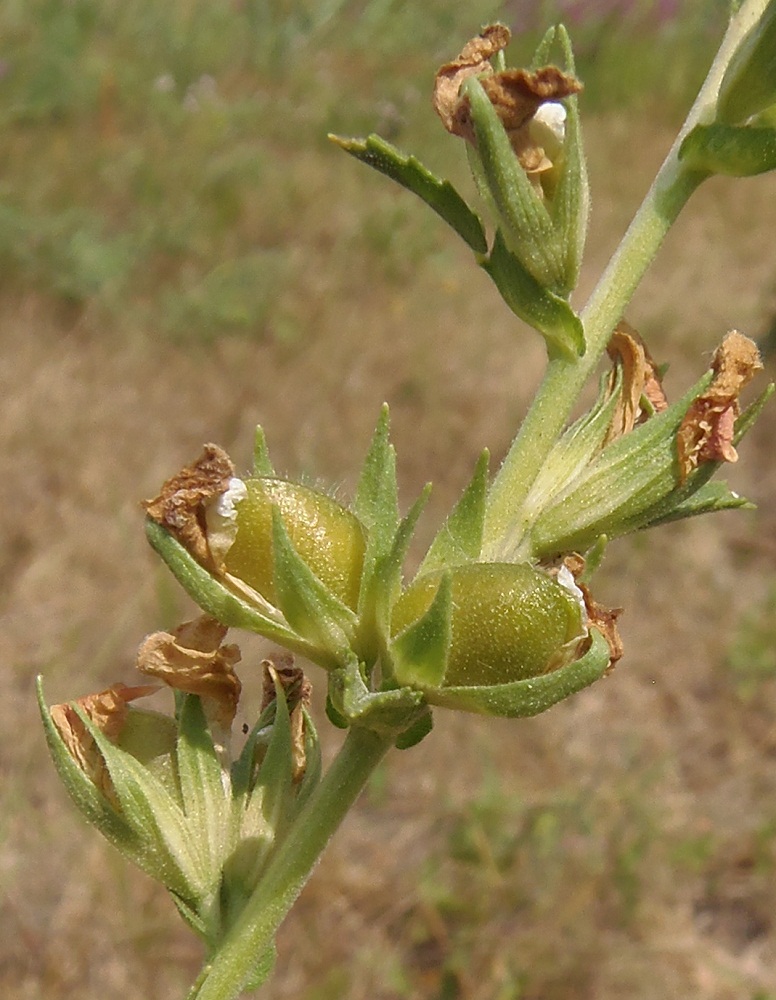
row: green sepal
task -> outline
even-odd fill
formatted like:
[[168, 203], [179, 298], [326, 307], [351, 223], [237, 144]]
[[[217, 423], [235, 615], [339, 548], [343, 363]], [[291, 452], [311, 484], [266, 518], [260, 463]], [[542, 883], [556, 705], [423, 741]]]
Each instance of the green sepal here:
[[[563, 158], [559, 180], [552, 199], [551, 214], [555, 228], [560, 236], [563, 259], [564, 291], [568, 293], [577, 286], [586, 240], [589, 211], [589, 186], [577, 96], [571, 96], [563, 102], [566, 112], [565, 132], [563, 146]], [[565, 58], [567, 72], [574, 73], [574, 62], [570, 39], [564, 26], [559, 25], [558, 36]]]
[[556, 37], [557, 29], [554, 25], [548, 28], [539, 43], [534, 53], [530, 66], [530, 70], [535, 70], [548, 64], [550, 60], [550, 53]]
[[145, 526], [147, 538], [154, 549], [162, 558], [178, 581], [199, 607], [224, 625], [257, 633], [315, 662], [325, 666], [327, 661], [321, 664], [321, 654], [317, 647], [306, 638], [299, 635], [290, 628], [281, 613], [268, 604], [261, 610], [233, 592], [206, 569], [163, 527], [148, 517]]
[[441, 687], [444, 682], [452, 638], [452, 580], [449, 572], [443, 572], [438, 589], [426, 612], [391, 643], [391, 658], [395, 680], [399, 685], [426, 688]]
[[605, 534], [600, 534], [592, 546], [584, 552], [585, 565], [583, 570], [577, 579], [578, 583], [588, 584], [598, 569], [599, 569], [605, 555], [609, 539]]
[[720, 85], [717, 101], [717, 117], [720, 122], [740, 123], [776, 103], [776, 4], [771, 0], [739, 44], [728, 63]]
[[493, 246], [488, 256], [480, 261], [480, 265], [493, 281], [506, 304], [517, 316], [536, 329], [545, 337], [550, 355], [558, 353], [572, 359], [582, 356], [585, 351], [585, 337], [582, 322], [566, 299], [540, 284], [526, 269], [517, 257], [508, 249], [500, 229], [495, 236]]
[[122, 852], [136, 861], [143, 856], [144, 846], [135, 829], [95, 785], [72, 757], [52, 719], [44, 697], [42, 675], [36, 677], [36, 695], [47, 744], [54, 764], [65, 789], [81, 815]]
[[347, 659], [358, 619], [354, 612], [335, 596], [313, 572], [297, 552], [287, 533], [281, 512], [273, 505], [272, 516], [272, 529], [274, 564], [274, 585], [279, 608], [291, 627], [299, 635], [303, 635], [318, 651], [316, 663], [333, 666], [342, 663]]
[[622, 371], [618, 365], [614, 387], [610, 388], [608, 374], [601, 377], [598, 398], [592, 408], [571, 425], [554, 445], [537, 476], [523, 505], [521, 517], [514, 519], [512, 525], [505, 531], [500, 532], [498, 548], [488, 554], [493, 558], [517, 562], [525, 556], [521, 551], [521, 544], [532, 520], [553, 503], [583, 472], [599, 451], [609, 428], [614, 410], [617, 404], [622, 380]]
[[593, 628], [591, 632], [591, 646], [583, 656], [554, 671], [535, 677], [503, 684], [479, 687], [448, 687], [426, 692], [427, 701], [433, 705], [494, 716], [513, 718], [537, 715], [562, 700], [590, 685], [605, 673], [610, 664], [610, 649], [603, 635]]
[[487, 242], [481, 221], [449, 181], [438, 178], [413, 156], [404, 154], [379, 136], [373, 134], [364, 139], [346, 138], [333, 135], [328, 136], [334, 143], [357, 159], [389, 177], [419, 197], [460, 235], [476, 253], [484, 253], [487, 249]]
[[178, 720], [178, 738], [176, 748], [176, 759], [184, 815], [192, 830], [196, 830], [200, 848], [215, 879], [220, 869], [224, 853], [223, 840], [228, 811], [222, 779], [222, 771], [200, 698], [192, 693], [182, 697]]
[[373, 663], [379, 654], [378, 645], [373, 641], [377, 591], [375, 577], [378, 567], [385, 561], [393, 544], [399, 522], [399, 508], [395, 450], [389, 439], [390, 425], [388, 405], [383, 403], [380, 414], [360, 475], [352, 507], [353, 512], [367, 530], [367, 540], [364, 558], [358, 610], [362, 627], [361, 656]]
[[[364, 560], [363, 578], [368, 578], [370, 568], [390, 551], [399, 521], [399, 508], [395, 450], [390, 441], [390, 421], [388, 404], [383, 404], [371, 442], [361, 470], [352, 507], [353, 512], [367, 530], [367, 542]], [[367, 579], [362, 585], [362, 592], [368, 584]]]
[[72, 704], [93, 739], [104, 761], [122, 814], [137, 836], [137, 850], [131, 851], [120, 845], [120, 850], [151, 876], [194, 905], [211, 887], [213, 873], [197, 838], [192, 836], [192, 828], [180, 807], [161, 782], [130, 755], [111, 742], [93, 723], [77, 704]]
[[254, 436], [253, 459], [253, 476], [257, 478], [266, 477], [275, 477], [276, 474], [270, 459], [268, 447], [265, 434], [261, 426], [257, 425]]
[[346, 717], [338, 711], [333, 702], [330, 693], [327, 693], [325, 708], [326, 715], [330, 722], [338, 729], [345, 730], [349, 727], [349, 723]]
[[329, 696], [335, 709], [347, 722], [349, 726], [361, 726], [382, 734], [395, 733], [397, 737], [411, 727], [425, 711], [425, 700], [422, 692], [405, 688], [392, 688], [375, 692], [370, 691], [365, 683], [361, 665], [354, 660], [346, 666], [329, 673]]
[[468, 98], [477, 142], [476, 156], [482, 167], [485, 182], [498, 214], [506, 243], [528, 273], [532, 275], [541, 287], [557, 292], [565, 289], [562, 258], [558, 236], [549, 213], [517, 159], [501, 120], [477, 77], [469, 77], [462, 86], [462, 92]]
[[243, 991], [254, 991], [260, 988], [272, 974], [275, 964], [277, 956], [277, 950], [275, 944], [271, 943], [260, 955], [254, 964], [249, 977], [243, 987]]
[[284, 690], [277, 678], [275, 684], [275, 709], [270, 738], [255, 781], [251, 790], [246, 812], [244, 831], [265, 830], [269, 832], [271, 842], [280, 840], [286, 823], [293, 787], [293, 761], [290, 716]]
[[116, 740], [116, 744], [132, 756], [160, 780], [170, 794], [182, 805], [175, 753], [178, 730], [175, 720], [168, 715], [156, 711], [130, 706], [123, 726]]
[[684, 500], [671, 494], [660, 504], [640, 517], [638, 527], [647, 528], [703, 514], [733, 509], [751, 509], [755, 507], [752, 502], [730, 490], [725, 482], [708, 482], [694, 489]]
[[427, 484], [416, 501], [398, 525], [390, 552], [379, 561], [375, 567], [371, 582], [372, 589], [366, 603], [370, 613], [362, 614], [360, 624], [362, 632], [361, 643], [366, 646], [366, 637], [371, 636], [377, 645], [376, 653], [381, 657], [383, 673], [390, 678], [392, 670], [390, 651], [391, 610], [401, 591], [402, 569], [414, 530], [431, 491], [431, 485]]
[[691, 170], [731, 176], [752, 176], [776, 169], [776, 129], [772, 128], [714, 124], [695, 126], [684, 139], [679, 150], [679, 160]]
[[237, 847], [230, 855], [224, 865], [224, 880], [221, 895], [225, 922], [228, 926], [240, 913], [245, 902], [253, 892], [275, 844], [281, 840], [283, 831], [287, 824], [293, 792], [293, 766], [290, 718], [282, 685], [275, 681], [276, 698], [262, 715], [260, 722], [252, 731], [246, 744], [249, 756], [241, 756], [233, 799], [233, 818]]
[[405, 750], [415, 746], [425, 738], [433, 730], [433, 716], [431, 710], [427, 708], [411, 726], [397, 737], [394, 746], [400, 750]]
[[481, 554], [485, 513], [485, 505], [488, 483], [489, 453], [487, 449], [480, 455], [471, 480], [454, 508], [436, 535], [418, 570], [418, 575], [449, 566], [477, 560]]
[[601, 533], [613, 538], [642, 526], [647, 513], [676, 489], [679, 479], [676, 433], [690, 405], [707, 387], [714, 376], [708, 371], [682, 398], [664, 411], [609, 444], [582, 474], [577, 477], [566, 493], [542, 510], [527, 536], [533, 557], [544, 558], [561, 552], [583, 551], [593, 545]]
[[177, 909], [180, 916], [191, 930], [204, 940], [207, 941], [209, 932], [202, 917], [199, 913], [196, 908], [172, 890], [168, 889], [171, 897]]

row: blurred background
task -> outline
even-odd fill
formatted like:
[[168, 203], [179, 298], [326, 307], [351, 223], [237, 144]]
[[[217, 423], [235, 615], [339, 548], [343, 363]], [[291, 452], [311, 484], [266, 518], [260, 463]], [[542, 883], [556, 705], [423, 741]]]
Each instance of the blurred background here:
[[[256, 422], [265, 426], [277, 470], [332, 484], [347, 499], [383, 400], [390, 402], [404, 504], [431, 478], [436, 485], [415, 554], [460, 493], [483, 446], [500, 462], [542, 372], [544, 347], [506, 308], [461, 243], [420, 202], [336, 150], [325, 135], [379, 133], [469, 190], [461, 147], [444, 133], [429, 106], [432, 75], [484, 23], [498, 18], [518, 29], [512, 62], [528, 61], [543, 27], [562, 16], [576, 43], [594, 203], [580, 301], [607, 261], [671, 142], [725, 27], [723, 0], [552, 3], [359, 0], [4, 0], [0, 8], [0, 624], [0, 994], [13, 1000], [164, 1000], [183, 996], [202, 954], [163, 890], [129, 866], [75, 815], [47, 757], [33, 699], [33, 676], [42, 673], [52, 703], [134, 678], [134, 652], [145, 634], [191, 615], [192, 606], [145, 545], [139, 503], [210, 440], [220, 443], [246, 471]], [[598, 599], [626, 609], [620, 621], [627, 654], [611, 676], [536, 720], [508, 722], [438, 712], [434, 733], [414, 751], [391, 755], [336, 838], [279, 937], [277, 975], [260, 995], [268, 1000], [664, 1000], [776, 1000], [776, 409], [771, 405], [726, 478], [759, 507], [666, 528], [613, 545], [599, 578]], [[627, 314], [669, 370], [666, 388], [673, 397], [707, 366], [713, 347], [734, 325], [768, 347], [776, 307], [775, 179], [714, 180], [692, 198]], [[258, 706], [258, 663], [270, 646], [244, 638], [245, 719]], [[312, 673], [327, 754], [339, 743], [320, 711], [324, 678]]]

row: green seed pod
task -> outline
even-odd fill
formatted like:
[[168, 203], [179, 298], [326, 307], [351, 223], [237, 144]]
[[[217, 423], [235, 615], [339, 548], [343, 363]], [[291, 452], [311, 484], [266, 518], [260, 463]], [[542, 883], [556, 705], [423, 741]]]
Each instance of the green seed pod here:
[[[527, 564], [473, 563], [450, 568], [452, 591], [451, 642], [443, 686], [488, 686], [536, 677], [564, 663], [561, 647], [584, 634], [582, 607], [572, 592], [543, 572]], [[443, 570], [418, 577], [401, 596], [393, 609], [392, 630], [397, 636], [414, 623], [428, 610], [441, 582]]]
[[247, 495], [236, 504], [237, 535], [225, 556], [225, 566], [229, 573], [243, 580], [272, 603], [276, 603], [272, 533], [272, 508], [279, 509], [288, 536], [299, 555], [319, 579], [339, 600], [352, 609], [357, 608], [365, 547], [364, 530], [353, 514], [326, 495], [307, 487], [276, 478], [246, 479]]

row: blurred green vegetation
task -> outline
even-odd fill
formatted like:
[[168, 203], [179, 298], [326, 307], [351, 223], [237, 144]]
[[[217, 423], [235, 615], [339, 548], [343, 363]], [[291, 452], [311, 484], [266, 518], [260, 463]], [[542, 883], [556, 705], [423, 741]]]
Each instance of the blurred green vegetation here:
[[[150, 0], [6, 0], [0, 7], [0, 121], [4, 130], [0, 180], [0, 296], [40, 295], [67, 306], [92, 327], [206, 339], [237, 332], [286, 340], [301, 336], [309, 316], [297, 303], [347, 292], [329, 287], [311, 263], [334, 254], [361, 257], [364, 276], [376, 264], [387, 281], [404, 281], [435, 246], [424, 213], [388, 192], [355, 222], [350, 207], [357, 168], [324, 142], [327, 131], [355, 134], [377, 131], [445, 171], [451, 145], [428, 108], [432, 72], [484, 22], [525, 17], [519, 4], [478, 0], [463, 7], [441, 0], [411, 5], [391, 0], [230, 0], [172, 0], [161, 5]], [[588, 113], [614, 108], [672, 118], [687, 104], [722, 30], [724, 0], [685, 0], [678, 18], [661, 19], [640, 3], [573, 27]], [[528, 58], [538, 35], [530, 30], [514, 42], [519, 58]], [[559, 13], [548, 3], [535, 20], [545, 26]]]

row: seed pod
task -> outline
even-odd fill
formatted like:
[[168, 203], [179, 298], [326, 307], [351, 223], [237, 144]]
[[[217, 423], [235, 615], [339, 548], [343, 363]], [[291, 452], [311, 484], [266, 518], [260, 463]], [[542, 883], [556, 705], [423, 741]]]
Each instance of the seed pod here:
[[288, 536], [300, 556], [319, 579], [345, 604], [352, 609], [357, 608], [365, 546], [364, 530], [354, 515], [328, 496], [305, 486], [274, 478], [246, 479], [247, 494], [236, 506], [237, 533], [225, 557], [225, 566], [229, 573], [243, 580], [271, 602], [275, 604], [274, 563], [272, 539], [272, 511], [275, 506], [280, 512]]
[[[443, 686], [487, 686], [535, 677], [562, 665], [567, 658], [562, 647], [585, 633], [581, 605], [570, 591], [543, 572], [527, 564], [473, 563], [450, 569], [452, 588], [451, 643]], [[419, 619], [428, 609], [441, 582], [442, 570], [419, 576], [401, 596], [394, 608], [392, 630], [397, 635]]]

